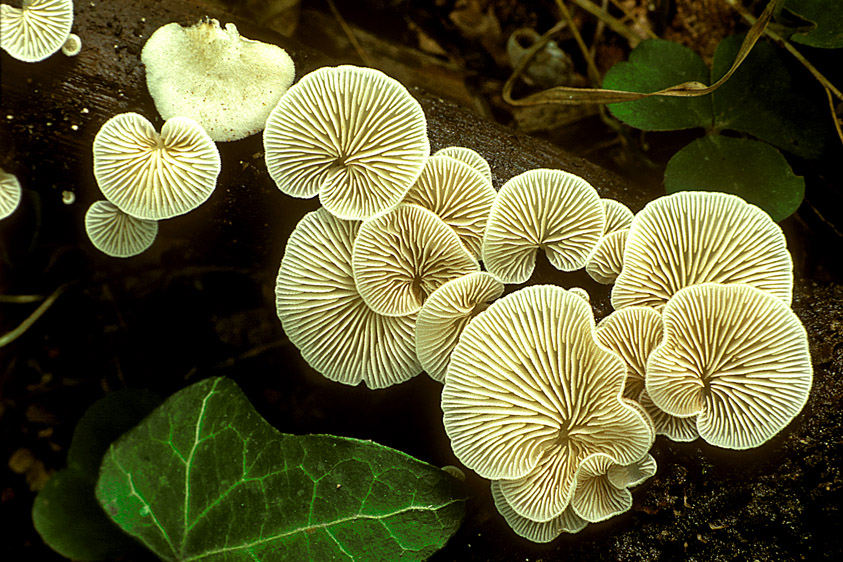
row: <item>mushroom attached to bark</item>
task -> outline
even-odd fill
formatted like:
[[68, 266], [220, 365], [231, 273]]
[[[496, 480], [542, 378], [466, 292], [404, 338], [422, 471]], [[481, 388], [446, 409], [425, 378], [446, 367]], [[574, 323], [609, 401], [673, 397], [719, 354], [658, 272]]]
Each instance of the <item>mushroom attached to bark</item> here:
[[807, 400], [812, 383], [813, 371], [806, 332], [799, 319], [782, 299], [751, 286], [708, 283], [680, 289], [663, 308], [664, 340], [650, 355], [647, 365], [646, 389], [656, 406], [675, 417], [694, 417], [700, 436], [713, 445], [731, 449], [746, 449], [759, 446], [779, 432], [800, 412]]
[[480, 173], [491, 186], [492, 180], [491, 169], [489, 163], [480, 154], [473, 150], [465, 147], [453, 146], [441, 149], [434, 154], [434, 156], [446, 156], [461, 161]]
[[62, 53], [66, 56], [72, 57], [77, 55], [81, 52], [82, 44], [81, 38], [77, 35], [71, 32], [61, 49]]
[[20, 203], [22, 195], [22, 191], [19, 181], [15, 175], [0, 169], [0, 220], [8, 217], [16, 210]]
[[600, 239], [594, 251], [589, 257], [585, 268], [588, 275], [597, 282], [603, 284], [613, 284], [623, 268], [624, 251], [629, 229], [622, 229], [610, 233]]
[[633, 305], [642, 305], [661, 308], [670, 297], [684, 287], [708, 282], [751, 285], [768, 292], [789, 305], [792, 299], [793, 267], [782, 230], [764, 211], [736, 196], [724, 193], [695, 191], [677, 193], [655, 199], [635, 216], [627, 236], [623, 268], [612, 290], [612, 305], [617, 309]]
[[499, 480], [502, 495], [517, 514], [535, 521], [548, 521], [562, 514], [573, 496], [576, 468], [590, 454], [605, 453], [623, 465], [644, 457], [653, 442], [652, 426], [641, 411], [620, 399], [627, 370], [619, 357], [598, 344], [593, 337], [594, 321], [591, 309], [583, 299], [557, 286], [540, 285], [523, 288], [498, 300], [468, 324], [453, 351], [442, 395], [443, 422], [454, 452], [461, 462], [485, 478]]
[[73, 0], [23, 0], [21, 9], [5, 4], [0, 4], [0, 47], [14, 58], [26, 62], [38, 62], [47, 58], [61, 49], [67, 40], [73, 24]]
[[579, 465], [576, 476], [576, 487], [571, 503], [574, 512], [586, 521], [596, 523], [628, 511], [632, 506], [632, 496], [628, 488], [634, 487], [656, 473], [655, 459], [649, 454], [636, 462], [625, 465], [618, 463], [610, 456], [603, 454], [592, 454]]
[[486, 272], [474, 272], [447, 282], [435, 290], [424, 303], [418, 315], [415, 333], [416, 351], [421, 365], [431, 377], [440, 382], [444, 382], [451, 353], [459, 337], [466, 325], [492, 301], [501, 296], [504, 290], [503, 284]]
[[220, 169], [220, 156], [215, 144], [195, 121], [184, 117], [174, 117], [165, 122], [159, 134], [147, 119], [136, 113], [125, 113], [114, 116], [105, 123], [95, 137], [93, 145], [94, 163], [94, 175], [104, 196], [124, 212], [138, 218], [154, 220], [166, 219], [189, 212], [206, 201], [214, 190]]
[[543, 249], [551, 265], [563, 271], [571, 271], [582, 268], [602, 235], [605, 227], [605, 214], [596, 190], [582, 178], [561, 170], [537, 169], [522, 173], [506, 182], [499, 191], [489, 216], [482, 246], [483, 261], [488, 271], [505, 283], [523, 283], [529, 279], [534, 269], [537, 249]]
[[362, 220], [393, 208], [401, 201], [420, 175], [430, 151], [425, 117], [420, 105], [400, 83], [377, 70], [352, 66], [322, 67], [306, 75], [285, 94], [268, 118], [263, 138], [268, 171], [280, 190], [293, 197], [308, 198], [318, 195], [322, 204], [329, 212], [343, 219]]
[[374, 311], [389, 316], [403, 316], [418, 312], [429, 295], [446, 282], [479, 270], [479, 264], [465, 248], [454, 231], [429, 210], [416, 205], [403, 203], [394, 209], [363, 222], [354, 244], [352, 263], [357, 288], [361, 296]]
[[544, 522], [533, 521], [518, 514], [509, 504], [503, 495], [500, 488], [500, 481], [491, 481], [491, 488], [492, 497], [496, 508], [516, 534], [533, 542], [540, 543], [549, 543], [563, 533], [575, 534], [585, 528], [588, 522], [578, 516], [570, 506], [563, 511], [561, 515]]
[[353, 242], [360, 227], [360, 222], [339, 220], [321, 207], [302, 218], [288, 240], [278, 273], [275, 292], [277, 313], [288, 339], [300, 350], [305, 361], [314, 369], [329, 379], [351, 385], [363, 382], [370, 388], [382, 388], [405, 381], [420, 373], [422, 369], [416, 358], [413, 338], [415, 316], [388, 317], [377, 314], [369, 308], [357, 292], [351, 266]]
[[96, 201], [89, 208], [85, 217], [85, 227], [89, 238], [94, 246], [104, 253], [112, 257], [130, 257], [140, 254], [150, 247], [156, 238], [158, 231], [158, 223], [153, 220], [138, 219], [123, 212], [112, 203], [108, 201]]
[[624, 204], [616, 200], [607, 198], [603, 198], [601, 201], [606, 217], [606, 223], [604, 231], [604, 236], [620, 230], [628, 229], [634, 217], [632, 211]]
[[404, 198], [404, 202], [419, 205], [433, 212], [457, 233], [464, 245], [475, 257], [479, 258], [481, 250], [483, 236], [489, 213], [497, 194], [491, 184], [485, 181], [479, 173], [463, 162], [444, 156], [434, 156], [429, 159], [416, 182]]
[[214, 141], [234, 141], [262, 131], [270, 113], [293, 82], [295, 71], [293, 62], [288, 53], [278, 46], [242, 37], [233, 23], [227, 23], [223, 29], [217, 20], [209, 19], [186, 28], [176, 23], [169, 23], [159, 28], [149, 38], [141, 51], [141, 59], [146, 68], [147, 87], [158, 111], [164, 120], [179, 116], [189, 117], [201, 125]]

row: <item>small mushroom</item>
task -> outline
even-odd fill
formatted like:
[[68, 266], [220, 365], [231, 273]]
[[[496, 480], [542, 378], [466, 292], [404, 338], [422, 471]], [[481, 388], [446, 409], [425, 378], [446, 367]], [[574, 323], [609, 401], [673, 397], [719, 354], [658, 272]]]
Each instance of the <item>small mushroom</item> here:
[[419, 178], [404, 198], [404, 202], [419, 205], [433, 212], [455, 231], [468, 250], [476, 257], [480, 256], [483, 235], [490, 210], [497, 194], [490, 183], [485, 181], [479, 173], [463, 162], [444, 156], [434, 156], [428, 160]]
[[549, 543], [563, 533], [575, 534], [585, 528], [588, 522], [578, 516], [570, 506], [563, 511], [561, 515], [544, 522], [536, 522], [519, 515], [506, 500], [500, 489], [500, 481], [491, 481], [491, 488], [492, 498], [497, 509], [516, 534], [535, 543]]
[[792, 299], [793, 267], [782, 230], [764, 211], [736, 196], [724, 193], [695, 191], [671, 194], [654, 200], [635, 216], [627, 236], [623, 268], [612, 290], [611, 301], [615, 309], [636, 305], [644, 305], [660, 309], [671, 296], [684, 287], [708, 282], [752, 285], [777, 297], [789, 305]]
[[625, 465], [618, 463], [610, 456], [603, 454], [593, 454], [582, 461], [577, 470], [575, 491], [571, 501], [571, 507], [576, 514], [588, 522], [594, 523], [606, 520], [629, 510], [632, 506], [632, 496], [628, 488], [639, 484], [656, 473], [656, 462], [650, 454], [636, 462]]
[[268, 115], [293, 82], [295, 71], [294, 64], [287, 52], [278, 46], [242, 37], [233, 23], [227, 23], [223, 29], [217, 20], [209, 19], [187, 28], [176, 23], [169, 23], [157, 29], [146, 42], [141, 52], [141, 60], [145, 66], [147, 87], [158, 111], [164, 120], [179, 116], [191, 118], [201, 126], [214, 141], [235, 141], [263, 131]]
[[663, 308], [664, 341], [652, 351], [647, 363], [646, 389], [656, 406], [674, 416], [695, 418], [700, 437], [714, 445], [731, 449], [746, 449], [759, 446], [783, 429], [803, 408], [811, 388], [813, 372], [806, 332], [799, 319], [782, 299], [749, 285], [727, 285], [708, 283], [680, 289]]
[[537, 169], [522, 173], [506, 182], [499, 191], [489, 216], [482, 246], [482, 257], [487, 270], [504, 283], [523, 283], [529, 279], [534, 269], [537, 249], [543, 249], [550, 263], [559, 270], [570, 271], [582, 268], [601, 237], [605, 227], [605, 215], [597, 191], [581, 177], [559, 170]]
[[626, 240], [628, 235], [628, 229], [622, 229], [609, 233], [601, 238], [594, 251], [588, 258], [585, 268], [588, 275], [597, 282], [603, 284], [613, 284], [623, 268], [623, 263]]
[[444, 382], [451, 353], [463, 329], [476, 315], [487, 308], [488, 303], [501, 296], [505, 287], [487, 272], [474, 272], [447, 282], [435, 290], [424, 303], [418, 315], [415, 332], [416, 352], [422, 367], [431, 377], [440, 382]]
[[7, 218], [16, 210], [20, 203], [22, 196], [22, 191], [19, 181], [15, 175], [0, 169], [0, 220]]
[[314, 369], [331, 380], [354, 386], [362, 381], [370, 388], [382, 388], [405, 381], [419, 374], [422, 370], [416, 357], [413, 338], [415, 315], [388, 318], [372, 311], [357, 292], [351, 266], [353, 244], [361, 223], [338, 219], [322, 208], [306, 215], [297, 225], [288, 240], [278, 273], [276, 285], [276, 310], [287, 337], [300, 350], [305, 361]]
[[451, 146], [439, 150], [432, 156], [446, 156], [461, 161], [480, 173], [489, 184], [492, 185], [492, 177], [490, 165], [480, 154], [473, 150], [465, 147]]
[[15, 59], [25, 62], [38, 62], [47, 58], [61, 49], [67, 40], [73, 24], [73, 0], [23, 0], [21, 9], [5, 4], [0, 4], [0, 47]]
[[124, 212], [138, 218], [158, 220], [174, 217], [191, 211], [209, 198], [215, 187], [220, 168], [220, 156], [215, 144], [195, 121], [185, 117], [174, 117], [165, 122], [159, 135], [147, 119], [136, 113], [125, 113], [114, 116], [105, 123], [95, 137], [93, 145], [94, 163], [94, 175], [104, 196]]
[[363, 220], [393, 208], [401, 201], [420, 175], [430, 151], [425, 117], [420, 105], [399, 82], [374, 69], [352, 66], [322, 67], [306, 75], [286, 93], [267, 119], [263, 140], [268, 171], [280, 190], [293, 197], [308, 198], [318, 195], [323, 206], [330, 212], [343, 219]]
[[616, 200], [602, 197], [601, 201], [606, 217], [606, 223], [604, 232], [604, 236], [620, 230], [628, 229], [634, 217], [633, 212], [624, 204]]
[[430, 211], [417, 205], [403, 203], [393, 210], [364, 221], [354, 244], [352, 263], [357, 289], [365, 302], [377, 313], [389, 316], [403, 316], [418, 312], [429, 295], [446, 282], [479, 270], [479, 264], [465, 248], [454, 231]]
[[81, 52], [82, 44], [81, 38], [77, 35], [73, 33], [70, 33], [66, 41], [62, 47], [61, 50], [64, 55], [70, 57], [76, 56]]
[[89, 238], [94, 246], [99, 250], [112, 257], [126, 258], [140, 254], [150, 247], [156, 238], [158, 231], [158, 223], [153, 220], [138, 219], [123, 212], [112, 203], [108, 201], [96, 201], [89, 208], [85, 217], [85, 227]]

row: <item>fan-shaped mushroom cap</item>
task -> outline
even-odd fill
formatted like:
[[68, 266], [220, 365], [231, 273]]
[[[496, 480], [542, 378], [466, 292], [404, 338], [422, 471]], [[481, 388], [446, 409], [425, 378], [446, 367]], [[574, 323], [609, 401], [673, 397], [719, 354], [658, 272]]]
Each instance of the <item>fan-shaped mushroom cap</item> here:
[[489, 216], [482, 246], [483, 261], [488, 271], [505, 283], [523, 283], [529, 279], [534, 269], [536, 252], [540, 248], [544, 249], [550, 264], [563, 271], [571, 271], [582, 268], [602, 235], [605, 227], [605, 215], [597, 191], [581, 177], [559, 170], [537, 169], [522, 173], [506, 182], [499, 191]]
[[494, 503], [499, 512], [513, 530], [520, 536], [536, 543], [549, 543], [563, 533], [577, 533], [586, 527], [587, 522], [576, 514], [569, 506], [558, 516], [546, 522], [536, 522], [519, 515], [507, 502], [500, 489], [500, 481], [491, 481], [491, 491]]
[[5, 4], [0, 4], [0, 47], [14, 58], [26, 62], [37, 62], [47, 58], [62, 48], [70, 33], [73, 21], [73, 7], [72, 0], [23, 0], [21, 9]]
[[114, 116], [105, 123], [95, 137], [93, 145], [95, 178], [104, 196], [124, 212], [138, 218], [161, 220], [187, 213], [200, 205], [209, 198], [215, 187], [220, 168], [220, 156], [215, 144], [197, 123], [187, 117], [174, 117], [165, 122], [159, 135], [147, 119], [136, 113], [125, 113]]
[[235, 25], [229, 22], [223, 29], [217, 20], [209, 19], [186, 28], [176, 23], [169, 23], [159, 28], [149, 38], [141, 51], [141, 59], [146, 68], [147, 87], [158, 111], [164, 119], [180, 116], [188, 117], [196, 121], [214, 141], [231, 141], [241, 139], [259, 132], [264, 128], [268, 115], [291, 85], [295, 74], [294, 64], [288, 53], [278, 46], [241, 37]]
[[96, 201], [89, 208], [85, 217], [85, 227], [89, 238], [95, 247], [111, 257], [131, 257], [141, 253], [150, 247], [156, 238], [158, 231], [158, 225], [156, 221], [136, 218], [123, 212], [112, 203], [108, 201]]
[[606, 216], [606, 223], [604, 231], [604, 236], [620, 230], [628, 229], [632, 222], [634, 215], [630, 209], [625, 204], [613, 199], [604, 198], [600, 200]]
[[680, 417], [695, 416], [700, 436], [712, 445], [733, 449], [745, 449], [758, 446], [783, 429], [802, 409], [810, 391], [813, 373], [806, 332], [799, 319], [781, 299], [748, 285], [723, 285], [710, 283], [682, 289], [669, 300], [663, 311], [664, 340], [652, 353], [647, 364], [646, 388], [655, 404], [666, 412]]
[[634, 305], [643, 305], [661, 308], [671, 296], [684, 287], [708, 282], [751, 285], [775, 295], [788, 305], [791, 301], [793, 283], [792, 262], [782, 230], [764, 211], [736, 196], [724, 193], [695, 191], [677, 193], [659, 198], [649, 203], [634, 219], [627, 238], [624, 256], [624, 269], [618, 277], [612, 291], [612, 304], [616, 309]]
[[590, 303], [590, 296], [586, 290], [580, 287], [572, 287], [567, 290], [571, 293], [576, 295], [583, 299], [585, 302]]
[[393, 210], [363, 222], [354, 245], [352, 262], [357, 288], [361, 296], [374, 311], [389, 316], [402, 316], [418, 312], [429, 295], [446, 282], [479, 270], [479, 264], [464, 247], [455, 232], [432, 212], [417, 205], [401, 204]]
[[445, 156], [434, 156], [428, 160], [419, 178], [404, 198], [404, 202], [416, 204], [430, 210], [454, 230], [468, 250], [476, 257], [480, 256], [483, 235], [490, 210], [497, 194], [490, 183], [486, 182], [478, 172], [462, 162]]
[[72, 57], [77, 55], [81, 52], [82, 44], [81, 38], [77, 35], [71, 32], [61, 49], [62, 53], [66, 56]]
[[632, 505], [632, 496], [628, 489], [655, 474], [655, 460], [649, 454], [637, 462], [626, 465], [619, 464], [610, 456], [603, 454], [592, 454], [581, 462], [576, 474], [576, 487], [571, 502], [571, 506], [574, 512], [586, 521], [595, 523], [605, 520], [629, 510]]
[[351, 266], [353, 242], [361, 223], [337, 219], [321, 208], [308, 214], [299, 222], [288, 240], [277, 278], [276, 289], [277, 313], [287, 336], [310, 366], [331, 380], [351, 385], [364, 381], [369, 388], [382, 388], [408, 380], [422, 371], [415, 355], [413, 335], [415, 316], [387, 317], [375, 313], [365, 304], [356, 289]]
[[485, 180], [490, 184], [492, 183], [492, 178], [490, 165], [480, 154], [473, 150], [468, 148], [456, 146], [452, 146], [441, 149], [434, 154], [434, 156], [446, 156], [461, 161], [480, 173]]
[[430, 151], [425, 117], [420, 105], [399, 82], [374, 69], [351, 66], [323, 67], [306, 75], [285, 94], [269, 116], [264, 133], [265, 157], [269, 173], [281, 191], [293, 197], [309, 198], [318, 194], [321, 202], [332, 214], [345, 219], [365, 219], [394, 207], [401, 201], [421, 173]]
[[602, 237], [594, 251], [589, 257], [585, 267], [586, 271], [591, 278], [602, 284], [613, 284], [623, 268], [624, 251], [629, 229], [622, 229], [610, 233]]
[[8, 217], [16, 210], [20, 203], [22, 195], [22, 191], [19, 181], [15, 175], [0, 169], [0, 220]]
[[646, 411], [653, 423], [657, 435], [662, 435], [676, 442], [690, 442], [695, 440], [700, 437], [697, 427], [696, 417], [679, 417], [668, 414], [656, 406], [645, 389], [641, 393], [637, 399], [642, 408]]
[[437, 381], [444, 382], [451, 353], [464, 328], [474, 316], [486, 308], [487, 303], [501, 296], [505, 287], [491, 275], [485, 272], [474, 272], [447, 282], [435, 290], [424, 303], [418, 315], [415, 333], [416, 351], [420, 362], [425, 371]]
[[581, 298], [557, 286], [541, 285], [526, 287], [496, 301], [467, 325], [453, 352], [442, 395], [444, 425], [454, 452], [461, 462], [485, 478], [500, 480], [501, 491], [518, 515], [537, 521], [546, 521], [562, 513], [571, 498], [576, 467], [588, 454], [605, 453], [624, 464], [643, 457], [652, 443], [651, 429], [643, 414], [621, 400], [625, 366], [618, 356], [599, 345], [593, 337], [594, 321], [589, 305]]

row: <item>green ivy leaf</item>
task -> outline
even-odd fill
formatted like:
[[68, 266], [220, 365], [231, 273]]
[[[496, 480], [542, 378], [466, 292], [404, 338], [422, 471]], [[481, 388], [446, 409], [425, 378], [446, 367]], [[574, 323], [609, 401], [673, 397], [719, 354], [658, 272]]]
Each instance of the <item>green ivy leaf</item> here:
[[[620, 62], [613, 66], [604, 77], [603, 88], [648, 93], [688, 81], [708, 82], [710, 73], [702, 59], [692, 50], [675, 42], [658, 39], [642, 41], [630, 54], [628, 62]], [[629, 102], [608, 104], [609, 111], [617, 118], [628, 125], [644, 130], [659, 131], [711, 126], [713, 120], [710, 96], [690, 97], [671, 97], [655, 96]]]
[[798, 33], [790, 37], [793, 41], [814, 47], [825, 48], [838, 48], [843, 47], [843, 0], [787, 0], [785, 6], [795, 13], [816, 24], [816, 28], [810, 32], [802, 34]]
[[[791, 72], [785, 64], [783, 52], [770, 43], [759, 41], [737, 71], [718, 89], [712, 94], [715, 117], [715, 126], [720, 129], [730, 129], [748, 133], [775, 146], [804, 158], [814, 158], [821, 155], [831, 133], [830, 116], [821, 90], [814, 91], [814, 96], [806, 95], [804, 85]], [[722, 40], [718, 46], [713, 59], [712, 80], [715, 81], [728, 71], [740, 47], [742, 36], [730, 36]]]
[[750, 139], [732, 138], [715, 135], [695, 140], [675, 154], [668, 163], [665, 173], [665, 185], [667, 193], [691, 190], [728, 192], [739, 196], [765, 210], [776, 222], [784, 219], [797, 209], [804, 195], [805, 183], [803, 178], [794, 174], [784, 157], [777, 149], [765, 143]]
[[96, 491], [100, 503], [117, 524], [142, 542], [166, 561], [343, 561], [422, 560], [441, 547], [457, 528], [464, 514], [464, 498], [457, 490], [458, 483], [446, 473], [409, 456], [371, 442], [324, 435], [297, 436], [281, 434], [258, 415], [238, 386], [225, 377], [201, 381], [175, 394], [134, 429], [112, 445], [104, 458]]

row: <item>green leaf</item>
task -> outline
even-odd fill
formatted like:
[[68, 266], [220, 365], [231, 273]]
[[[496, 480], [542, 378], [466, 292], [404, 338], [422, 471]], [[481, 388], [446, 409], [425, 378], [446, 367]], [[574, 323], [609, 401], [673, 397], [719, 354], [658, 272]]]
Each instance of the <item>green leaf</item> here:
[[[813, 158], [821, 155], [832, 132], [829, 112], [821, 90], [817, 88], [806, 93], [806, 85], [814, 86], [813, 82], [804, 83], [802, 78], [794, 77], [783, 59], [785, 54], [770, 43], [758, 42], [738, 70], [718, 89], [712, 94], [716, 128], [746, 132], [773, 145], [805, 158]], [[729, 69], [738, 51], [743, 36], [730, 36], [721, 41], [714, 55], [711, 80], [717, 80]], [[804, 80], [811, 80], [810, 76], [805, 73]]]
[[816, 24], [816, 28], [808, 33], [801, 34], [797, 33], [790, 37], [793, 41], [814, 47], [825, 48], [838, 48], [843, 47], [843, 0], [787, 0], [785, 6], [795, 13]]
[[[708, 82], [710, 73], [704, 62], [693, 50], [674, 42], [660, 39], [652, 39], [641, 42], [630, 54], [629, 61], [617, 63], [604, 76], [603, 88], [648, 93], [688, 81]], [[659, 131], [711, 126], [713, 120], [710, 96], [688, 97], [654, 97], [623, 103], [607, 104], [611, 113], [626, 124], [644, 130]]]
[[805, 183], [803, 178], [794, 174], [786, 160], [776, 148], [762, 142], [749, 139], [732, 138], [715, 135], [695, 140], [675, 154], [668, 163], [665, 173], [665, 186], [668, 193], [691, 190], [728, 192], [737, 195], [765, 210], [776, 221], [784, 219], [797, 209], [804, 195]]
[[201, 381], [175, 394], [134, 429], [113, 444], [103, 461], [96, 493], [102, 506], [118, 525], [141, 540], [161, 558], [170, 561], [341, 561], [423, 560], [441, 547], [457, 528], [464, 514], [464, 497], [457, 491], [458, 483], [446, 473], [402, 453], [370, 442], [325, 435], [296, 436], [281, 434], [259, 416], [237, 385], [225, 377]]

